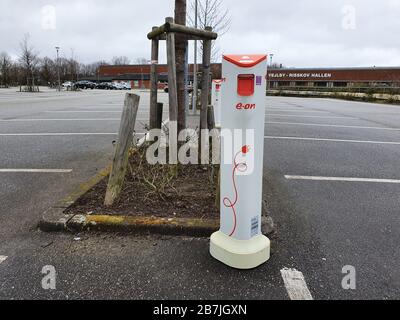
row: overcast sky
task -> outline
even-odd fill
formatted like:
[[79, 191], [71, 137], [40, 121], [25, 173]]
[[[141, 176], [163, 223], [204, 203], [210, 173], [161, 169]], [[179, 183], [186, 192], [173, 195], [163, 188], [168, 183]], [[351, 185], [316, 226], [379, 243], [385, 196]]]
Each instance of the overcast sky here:
[[[230, 30], [217, 41], [222, 53], [274, 53], [274, 61], [293, 67], [375, 66], [400, 66], [400, 0], [246, 0], [224, 0], [230, 11], [232, 22]], [[173, 16], [174, 0], [46, 0], [0, 0], [0, 52], [5, 51], [16, 58], [18, 54], [20, 41], [26, 32], [30, 34], [32, 44], [41, 55], [55, 57], [55, 45], [61, 46], [63, 56], [70, 57], [72, 47], [75, 57], [86, 63], [101, 60], [109, 60], [114, 56], [126, 55], [132, 60], [141, 57], [150, 58], [150, 41], [145, 37], [153, 25], [159, 25], [168, 16]], [[162, 62], [165, 62], [165, 46], [162, 46]]]

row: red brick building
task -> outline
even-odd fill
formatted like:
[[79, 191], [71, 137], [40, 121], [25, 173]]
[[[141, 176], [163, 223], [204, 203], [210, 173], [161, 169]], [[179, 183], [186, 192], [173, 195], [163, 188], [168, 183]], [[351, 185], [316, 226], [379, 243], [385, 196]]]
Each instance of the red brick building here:
[[[147, 64], [148, 65], [121, 65], [123, 66], [109, 65], [101, 66], [99, 70], [99, 81], [106, 81], [131, 82], [132, 88], [144, 88], [148, 89], [150, 86], [150, 71], [151, 65]], [[162, 88], [167, 84], [168, 80], [168, 68], [166, 64], [163, 64], [158, 66], [160, 88]], [[221, 78], [221, 64], [211, 64], [211, 70], [213, 79], [217, 79]], [[192, 81], [193, 77], [193, 72], [194, 66], [192, 63], [189, 67], [189, 81]], [[203, 66], [199, 65], [198, 67], [198, 71], [201, 72]]]
[[[267, 75], [268, 87], [272, 88], [289, 87], [349, 87], [353, 86], [366, 87], [372, 86], [393, 87], [400, 87], [400, 67], [376, 67], [372, 68], [297, 68], [269, 69]], [[131, 82], [133, 88], [149, 88], [150, 84], [150, 65], [127, 65], [119, 66], [109, 65], [100, 67], [98, 81], [108, 81]], [[162, 88], [168, 83], [168, 70], [167, 65], [163, 64], [158, 66], [160, 88]], [[213, 80], [222, 78], [222, 68], [221, 64], [212, 64], [211, 67]], [[189, 81], [193, 80], [193, 63], [189, 67]], [[200, 73], [203, 68], [199, 65], [198, 69]]]
[[268, 71], [268, 83], [270, 88], [289, 87], [300, 87], [304, 86], [311, 87], [345, 87], [358, 86], [362, 87], [377, 86], [383, 86], [400, 87], [400, 67], [389, 67], [385, 68], [381, 67], [375, 67], [373, 68], [323, 68], [315, 69], [311, 68], [305, 69], [296, 68], [292, 69], [272, 69]]

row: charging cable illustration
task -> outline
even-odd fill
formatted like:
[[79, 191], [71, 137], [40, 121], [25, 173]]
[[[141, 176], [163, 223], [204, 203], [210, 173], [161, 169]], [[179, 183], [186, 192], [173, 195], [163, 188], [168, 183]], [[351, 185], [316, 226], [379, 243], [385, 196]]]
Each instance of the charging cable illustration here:
[[232, 231], [229, 236], [232, 237], [236, 231], [237, 227], [237, 217], [236, 204], [238, 203], [239, 199], [239, 194], [236, 183], [236, 176], [237, 172], [245, 173], [247, 171], [248, 167], [246, 162], [244, 162], [238, 163], [237, 157], [238, 158], [240, 154], [245, 155], [250, 152], [251, 149], [250, 146], [243, 146], [239, 152], [237, 152], [234, 158], [234, 162], [232, 176], [232, 182], [234, 190], [234, 198], [233, 202], [230, 198], [226, 197], [223, 199], [223, 203], [226, 208], [231, 208], [232, 210], [234, 221], [234, 226]]

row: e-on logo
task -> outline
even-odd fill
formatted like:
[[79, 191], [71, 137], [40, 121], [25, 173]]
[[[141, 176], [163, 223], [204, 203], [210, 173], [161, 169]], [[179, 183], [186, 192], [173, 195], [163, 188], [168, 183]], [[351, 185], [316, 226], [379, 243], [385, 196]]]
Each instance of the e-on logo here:
[[236, 109], [239, 110], [255, 110], [256, 108], [256, 104], [247, 104], [239, 103], [236, 105]]

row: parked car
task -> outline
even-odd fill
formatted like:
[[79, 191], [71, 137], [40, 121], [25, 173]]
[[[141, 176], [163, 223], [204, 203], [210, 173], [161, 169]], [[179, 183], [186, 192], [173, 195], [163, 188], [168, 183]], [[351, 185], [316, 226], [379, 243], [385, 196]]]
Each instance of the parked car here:
[[92, 82], [88, 81], [79, 81], [75, 83], [75, 87], [81, 89], [92, 89], [92, 90], [96, 88], [96, 84]]
[[[187, 85], [188, 92], [190, 95], [193, 91], [193, 87], [194, 86], [190, 85], [188, 87]], [[164, 88], [164, 92], [167, 93], [169, 92], [169, 89], [167, 84]]]
[[69, 89], [73, 87], [75, 85], [70, 81], [66, 81], [68, 82], [64, 82], [62, 85], [63, 88]]
[[131, 84], [129, 83], [121, 83], [123, 90], [131, 90], [132, 88], [131, 89]]
[[113, 89], [112, 84], [108, 82], [104, 82], [96, 84], [96, 89], [106, 90], [110, 90]]
[[111, 84], [113, 89], [116, 90], [123, 90], [124, 88], [122, 84], [121, 83], [117, 83], [115, 82]]

